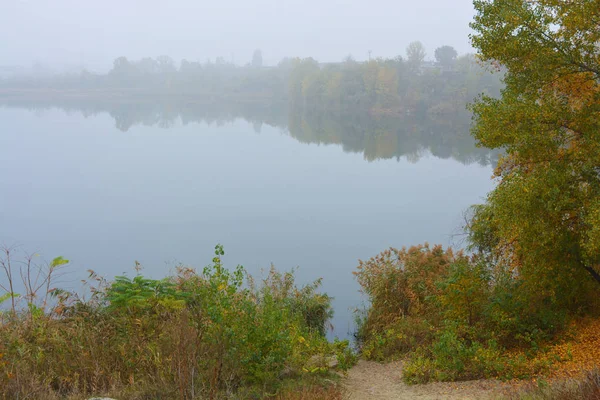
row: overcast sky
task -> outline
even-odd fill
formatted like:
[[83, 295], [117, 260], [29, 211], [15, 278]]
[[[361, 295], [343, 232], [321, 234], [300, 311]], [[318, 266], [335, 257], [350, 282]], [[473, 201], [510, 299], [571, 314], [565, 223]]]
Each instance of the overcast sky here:
[[56, 67], [83, 65], [98, 71], [108, 69], [114, 58], [123, 55], [133, 60], [146, 56], [169, 55], [178, 62], [182, 59], [202, 61], [220, 56], [243, 65], [250, 60], [254, 49], [261, 48], [266, 64], [274, 64], [286, 56], [311, 56], [321, 61], [338, 61], [350, 53], [358, 60], [368, 58], [368, 50], [372, 50], [373, 57], [392, 57], [404, 53], [407, 44], [415, 40], [422, 40], [428, 51], [428, 58], [432, 58], [434, 49], [445, 44], [452, 45], [461, 53], [471, 51], [468, 39], [470, 21], [474, 13], [471, 0], [172, 0], [0, 0], [0, 65], [30, 65], [37, 61]]

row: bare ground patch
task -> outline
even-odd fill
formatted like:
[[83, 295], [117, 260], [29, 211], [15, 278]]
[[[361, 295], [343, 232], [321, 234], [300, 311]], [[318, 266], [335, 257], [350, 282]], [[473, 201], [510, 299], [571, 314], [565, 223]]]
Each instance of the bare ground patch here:
[[385, 364], [361, 360], [355, 367], [351, 369], [343, 382], [346, 400], [399, 400], [410, 399], [433, 400], [484, 399], [492, 399], [502, 394], [511, 385], [492, 380], [481, 380], [465, 382], [442, 382], [419, 385], [407, 385], [401, 380], [402, 362], [393, 362]]

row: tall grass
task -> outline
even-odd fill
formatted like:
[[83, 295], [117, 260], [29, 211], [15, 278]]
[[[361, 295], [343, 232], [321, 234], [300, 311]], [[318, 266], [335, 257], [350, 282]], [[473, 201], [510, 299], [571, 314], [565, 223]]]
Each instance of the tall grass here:
[[328, 366], [310, 364], [315, 355], [337, 355], [341, 368], [350, 365], [353, 357], [347, 342], [328, 343], [324, 335], [326, 325], [331, 315], [330, 297], [318, 292], [319, 282], [302, 287], [296, 286], [292, 273], [279, 273], [273, 269], [262, 282], [245, 285], [247, 275], [241, 266], [231, 272], [222, 265], [223, 248], [217, 245], [213, 262], [200, 273], [188, 268], [179, 268], [175, 276], [158, 281], [138, 275], [132, 278], [118, 277], [110, 283], [91, 273], [91, 297], [85, 301], [73, 293], [61, 292], [47, 309], [37, 307], [34, 299], [22, 299], [29, 307], [9, 309], [0, 316], [0, 399], [62, 398], [112, 393], [130, 399], [256, 398], [280, 393], [281, 381], [328, 373]]

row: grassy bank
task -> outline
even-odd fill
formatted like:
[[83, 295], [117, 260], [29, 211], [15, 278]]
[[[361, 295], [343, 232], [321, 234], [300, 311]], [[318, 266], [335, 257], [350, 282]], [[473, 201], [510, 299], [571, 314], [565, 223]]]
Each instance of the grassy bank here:
[[174, 276], [160, 280], [148, 279], [139, 274], [133, 278], [119, 277], [110, 282], [91, 273], [88, 299], [83, 299], [76, 294], [53, 289], [50, 279], [67, 261], [58, 257], [40, 274], [42, 284], [28, 285], [29, 277], [38, 273], [30, 262], [18, 264], [9, 251], [4, 254], [2, 265], [11, 283], [18, 276], [24, 276], [25, 294], [17, 298], [9, 294], [2, 297], [9, 309], [0, 314], [0, 399], [27, 398], [48, 399], [106, 395], [130, 399], [262, 398], [299, 399], [334, 398], [340, 394], [335, 385], [325, 383], [334, 369], [345, 370], [353, 363], [354, 357], [346, 342], [328, 342], [325, 337], [326, 323], [332, 314], [329, 297], [318, 292], [319, 282], [298, 288], [291, 273], [279, 273], [273, 269], [262, 282], [254, 282], [241, 267], [229, 272], [222, 264], [223, 249], [218, 245], [213, 262], [200, 273], [188, 268], [179, 268]]

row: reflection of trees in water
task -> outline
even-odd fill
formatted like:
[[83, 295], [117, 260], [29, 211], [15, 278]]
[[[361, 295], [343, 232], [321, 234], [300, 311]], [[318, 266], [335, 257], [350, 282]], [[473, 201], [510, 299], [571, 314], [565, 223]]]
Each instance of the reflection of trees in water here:
[[424, 155], [430, 153], [437, 157], [445, 159], [452, 158], [467, 164], [476, 162], [482, 165], [495, 165], [499, 153], [482, 148], [478, 148], [470, 134], [470, 115], [467, 111], [440, 116], [419, 118], [413, 117], [371, 117], [367, 115], [358, 115], [333, 118], [320, 115], [300, 115], [290, 114], [288, 127], [291, 135], [302, 143], [339, 144], [347, 152], [363, 153], [367, 161], [403, 157], [412, 162], [416, 162]]
[[374, 117], [363, 112], [350, 115], [332, 115], [328, 113], [311, 113], [288, 111], [285, 104], [259, 103], [244, 103], [212, 100], [208, 101], [156, 99], [133, 99], [117, 101], [112, 99], [84, 100], [79, 98], [55, 100], [4, 100], [0, 105], [22, 108], [39, 111], [58, 107], [68, 113], [81, 113], [85, 118], [107, 112], [115, 121], [116, 128], [124, 132], [137, 125], [171, 128], [180, 121], [184, 125], [194, 123], [215, 124], [219, 126], [240, 118], [251, 123], [255, 132], [260, 134], [263, 124], [287, 130], [290, 136], [302, 143], [339, 144], [345, 152], [363, 153], [366, 160], [371, 161], [379, 159], [404, 158], [414, 163], [428, 153], [443, 159], [452, 158], [466, 164], [475, 163], [483, 165], [495, 164], [498, 154], [483, 148], [477, 148], [469, 130], [471, 120], [468, 112], [456, 112], [439, 115], [390, 116]]

